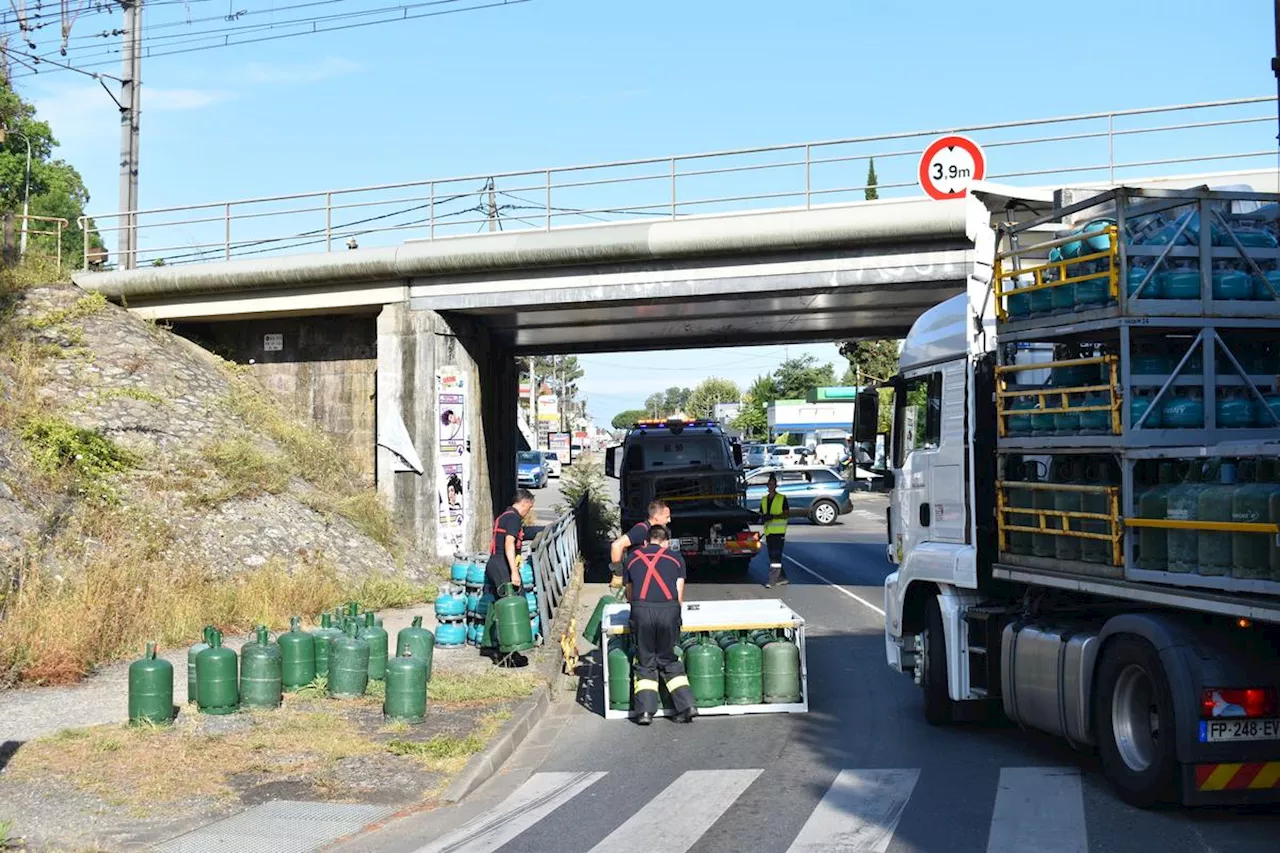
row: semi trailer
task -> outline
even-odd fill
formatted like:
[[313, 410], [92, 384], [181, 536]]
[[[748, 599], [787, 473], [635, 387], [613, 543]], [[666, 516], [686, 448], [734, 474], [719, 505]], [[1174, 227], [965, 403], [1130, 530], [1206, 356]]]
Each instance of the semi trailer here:
[[[883, 586], [888, 666], [912, 677], [923, 693], [923, 716], [935, 726], [1003, 715], [1021, 726], [1062, 737], [1078, 750], [1097, 751], [1104, 774], [1121, 799], [1135, 806], [1257, 803], [1280, 801], [1280, 367], [1280, 196], [1244, 191], [1141, 189], [1025, 191], [978, 183], [965, 200], [973, 266], [961, 292], [927, 311], [911, 326], [892, 381], [894, 407], [889, 466], [888, 559], [894, 565]], [[855, 441], [873, 440], [879, 396], [871, 390], [856, 399]]]

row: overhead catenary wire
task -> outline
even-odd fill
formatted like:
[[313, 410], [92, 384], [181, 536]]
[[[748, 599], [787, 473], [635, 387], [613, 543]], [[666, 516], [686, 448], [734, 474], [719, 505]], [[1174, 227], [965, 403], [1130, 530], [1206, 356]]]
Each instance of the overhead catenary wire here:
[[[373, 9], [362, 9], [331, 15], [300, 18], [285, 22], [271, 22], [169, 35], [149, 36], [155, 25], [148, 25], [148, 38], [144, 43], [143, 56], [148, 59], [178, 55], [213, 49], [266, 42], [293, 37], [343, 31], [364, 27], [504, 7], [529, 2], [529, 0], [470, 0], [470, 5], [452, 6], [469, 0], [423, 0], [423, 2], [386, 5]], [[122, 48], [113, 47], [94, 50], [93, 46], [70, 49], [68, 56], [76, 62], [75, 71], [117, 63]], [[44, 62], [52, 62], [47, 58], [24, 52], [24, 56]], [[354, 20], [371, 16], [382, 16], [374, 20]], [[290, 32], [271, 32], [276, 29], [294, 29]], [[30, 73], [13, 75], [17, 77], [30, 77]], [[327, 2], [348, 2], [348, 0], [327, 0]], [[447, 4], [450, 8], [435, 8]], [[149, 43], [159, 41], [159, 46]]]

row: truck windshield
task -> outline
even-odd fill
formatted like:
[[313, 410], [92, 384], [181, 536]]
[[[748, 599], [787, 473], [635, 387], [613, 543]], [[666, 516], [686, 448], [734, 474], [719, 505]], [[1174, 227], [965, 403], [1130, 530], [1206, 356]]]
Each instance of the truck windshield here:
[[628, 452], [626, 461], [627, 469], [635, 471], [649, 471], [694, 466], [706, 467], [710, 469], [723, 469], [729, 466], [723, 442], [715, 436], [692, 437], [674, 436], [652, 438], [632, 445]]

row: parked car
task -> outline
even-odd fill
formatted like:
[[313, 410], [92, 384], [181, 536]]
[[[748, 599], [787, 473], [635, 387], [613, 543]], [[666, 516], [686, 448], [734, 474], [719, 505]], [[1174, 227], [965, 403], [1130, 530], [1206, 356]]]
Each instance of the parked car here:
[[547, 487], [549, 476], [544, 451], [534, 450], [530, 451], [522, 451], [517, 454], [517, 485], [539, 489]]
[[749, 470], [763, 466], [767, 463], [769, 451], [776, 445], [766, 444], [748, 444], [743, 446], [743, 461], [742, 466], [744, 470]]
[[562, 462], [558, 457], [556, 451], [543, 451], [548, 476], [554, 478], [560, 478], [562, 473]]
[[814, 456], [814, 451], [809, 448], [800, 446], [773, 446], [770, 450], [765, 465], [770, 466], [787, 467], [813, 464]]
[[767, 482], [770, 475], [777, 475], [778, 491], [787, 498], [790, 517], [806, 517], [815, 525], [826, 526], [834, 524], [839, 516], [851, 512], [853, 508], [850, 494], [856, 487], [855, 482], [844, 478], [830, 467], [811, 465], [797, 467], [770, 465], [751, 472], [747, 478], [747, 505], [753, 509], [758, 509], [761, 501], [767, 492]]

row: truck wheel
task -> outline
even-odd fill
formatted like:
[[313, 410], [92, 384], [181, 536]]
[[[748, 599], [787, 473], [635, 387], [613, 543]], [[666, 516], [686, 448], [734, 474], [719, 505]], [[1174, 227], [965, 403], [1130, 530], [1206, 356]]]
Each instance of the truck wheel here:
[[1109, 643], [1099, 664], [1095, 683], [1093, 712], [1098, 734], [1099, 752], [1104, 774], [1123, 801], [1135, 807], [1148, 808], [1160, 802], [1175, 800], [1177, 765], [1175, 750], [1175, 725], [1172, 695], [1158, 655], [1148, 643], [1140, 639], [1122, 636]]
[[816, 501], [811, 510], [810, 516], [813, 523], [822, 526], [829, 526], [835, 524], [839, 516], [839, 507], [834, 503], [827, 500]]
[[924, 713], [926, 721], [932, 725], [944, 725], [953, 722], [955, 717], [955, 704], [949, 696], [946, 650], [941, 611], [937, 596], [933, 595], [929, 598], [926, 610], [926, 630], [922, 636], [924, 647], [919, 655], [923, 670], [921, 682], [924, 693]]

